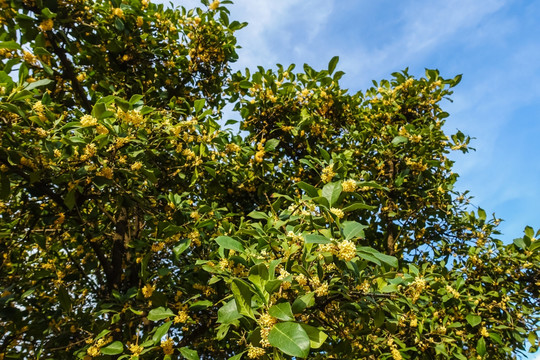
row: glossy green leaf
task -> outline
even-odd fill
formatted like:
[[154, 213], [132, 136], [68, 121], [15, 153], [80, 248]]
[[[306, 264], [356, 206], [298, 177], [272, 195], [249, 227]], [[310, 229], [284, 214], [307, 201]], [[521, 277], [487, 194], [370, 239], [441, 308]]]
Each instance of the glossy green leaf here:
[[342, 191], [342, 187], [340, 182], [332, 182], [325, 185], [322, 190], [322, 196], [327, 199], [330, 206], [334, 206], [337, 202]]
[[255, 319], [252, 307], [251, 306], [251, 301], [253, 293], [249, 286], [243, 281], [239, 279], [234, 279], [231, 284], [231, 288], [236, 304], [237, 309], [239, 312], [241, 314], [249, 317]]
[[162, 320], [175, 315], [172, 310], [169, 309], [164, 307], [160, 307], [150, 310], [150, 311], [147, 317], [147, 318], [152, 321], [157, 321]]
[[310, 346], [312, 349], [316, 349], [320, 348], [328, 336], [322, 331], [312, 326], [305, 324], [301, 324], [302, 327], [306, 332], [310, 340]]
[[227, 324], [232, 322], [242, 317], [242, 315], [238, 312], [236, 302], [234, 299], [232, 299], [229, 301], [218, 310], [218, 322]]
[[485, 355], [487, 351], [486, 347], [486, 343], [484, 338], [482, 337], [478, 340], [477, 344], [476, 349], [479, 355], [481, 356]]
[[467, 322], [472, 326], [475, 327], [480, 324], [482, 320], [481, 316], [476, 315], [472, 314], [468, 314], [466, 317]]
[[115, 341], [107, 346], [100, 349], [102, 354], [105, 355], [117, 355], [122, 353], [123, 351], [123, 346], [122, 342], [119, 341]]
[[348, 221], [343, 223], [343, 234], [345, 238], [345, 240], [350, 240], [358, 237], [363, 238], [364, 236], [364, 230], [367, 226], [361, 224], [355, 221]]
[[215, 240], [220, 246], [226, 249], [234, 250], [240, 252], [244, 252], [244, 248], [242, 244], [238, 241], [230, 237], [226, 236], [220, 236], [215, 239]]
[[310, 348], [310, 338], [304, 329], [300, 324], [292, 322], [283, 322], [275, 325], [269, 333], [268, 340], [272, 346], [276, 347], [288, 355], [300, 358], [305, 358], [308, 356]]
[[280, 320], [286, 321], [290, 321], [294, 320], [294, 316], [292, 312], [291, 306], [289, 302], [284, 302], [271, 306], [268, 310], [269, 314], [274, 317]]
[[189, 349], [188, 347], [183, 347], [179, 349], [181, 354], [185, 359], [190, 360], [200, 360], [198, 353], [196, 350]]

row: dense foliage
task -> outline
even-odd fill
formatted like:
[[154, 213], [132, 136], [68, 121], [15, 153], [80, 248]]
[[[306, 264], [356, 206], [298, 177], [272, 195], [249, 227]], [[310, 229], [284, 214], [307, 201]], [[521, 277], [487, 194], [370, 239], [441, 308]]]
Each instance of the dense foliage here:
[[[507, 245], [496, 239], [498, 220], [479, 208], [471, 212], [467, 196], [452, 190], [457, 177], [447, 156], [453, 150], [468, 152], [469, 138], [459, 132], [449, 137], [441, 130], [448, 114], [439, 107], [461, 78], [445, 79], [435, 70], [427, 70], [424, 78], [416, 79], [404, 71], [354, 96], [340, 88], [336, 57], [320, 72], [306, 65], [301, 73], [292, 67], [232, 73], [228, 65], [237, 59], [234, 32], [246, 25], [229, 19], [225, 3], [203, 1], [202, 9], [171, 9], [143, 0], [0, 0], [0, 251], [0, 359], [106, 359], [110, 358], [263, 359], [311, 358], [374, 359], [509, 359], [530, 347], [538, 349], [540, 269], [540, 241], [528, 226], [524, 236]], [[222, 118], [225, 104], [234, 105], [242, 136], [225, 127]]]

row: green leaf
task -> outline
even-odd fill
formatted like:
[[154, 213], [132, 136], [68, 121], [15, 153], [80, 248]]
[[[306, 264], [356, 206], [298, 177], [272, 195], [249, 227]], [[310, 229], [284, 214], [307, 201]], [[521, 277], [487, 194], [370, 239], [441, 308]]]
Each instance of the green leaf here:
[[328, 74], [331, 75], [334, 71], [336, 67], [339, 60], [339, 56], [334, 56], [330, 61], [328, 67]]
[[310, 348], [310, 338], [304, 329], [300, 324], [292, 322], [283, 322], [275, 325], [270, 332], [268, 338], [269, 343], [288, 355], [301, 358], [305, 358], [308, 356]]
[[67, 193], [64, 199], [64, 203], [70, 210], [74, 207], [76, 202], [76, 198], [75, 193], [76, 193], [76, 189], [75, 188], [73, 189]]
[[221, 307], [218, 311], [218, 322], [221, 323], [227, 324], [232, 322], [242, 317], [238, 311], [237, 309], [236, 302], [233, 298], [231, 300]]
[[189, 248], [191, 241], [186, 239], [182, 241], [179, 244], [173, 248], [173, 252], [177, 260], [181, 254], [186, 250]]
[[117, 355], [122, 353], [123, 351], [123, 346], [122, 342], [118, 341], [116, 341], [112, 343], [105, 347], [100, 349], [102, 354], [105, 355]]
[[69, 294], [64, 286], [60, 286], [58, 290], [58, 294], [59, 300], [61, 306], [66, 312], [70, 312], [71, 310], [72, 303]]
[[242, 353], [235, 355], [234, 356], [229, 358], [228, 360], [239, 360], [243, 357], [241, 356], [246, 352], [242, 352]]
[[205, 104], [205, 99], [199, 99], [194, 101], [194, 107], [195, 111], [197, 114], [201, 112]]
[[285, 302], [274, 305], [268, 309], [269, 314], [274, 317], [280, 320], [286, 321], [290, 321], [294, 320], [294, 316], [292, 312], [291, 306], [289, 302]]
[[306, 194], [313, 198], [319, 196], [318, 191], [315, 187], [311, 185], [301, 181], [297, 183], [297, 185], [298, 187], [306, 192]]
[[485, 355], [487, 350], [486, 349], [486, 343], [484, 338], [482, 337], [478, 340], [476, 348], [478, 354], [481, 356]]
[[150, 310], [150, 311], [148, 315], [148, 319], [152, 321], [157, 321], [162, 320], [175, 315], [172, 310], [169, 309], [164, 307], [160, 307]]
[[266, 219], [270, 218], [270, 216], [262, 212], [257, 211], [253, 211], [249, 213], [248, 216], [254, 219]]
[[122, 31], [123, 31], [125, 27], [123, 21], [121, 19], [117, 18], [116, 18], [114, 22], [114, 24], [117, 29], [117, 30]]
[[9, 197], [10, 193], [10, 182], [9, 177], [5, 174], [1, 174], [0, 177], [0, 199], [5, 200]]
[[191, 305], [190, 305], [189, 309], [192, 310], [196, 311], [203, 310], [213, 305], [213, 304], [211, 301], [207, 300], [202, 300], [196, 302]]
[[[395, 257], [389, 255], [383, 254], [372, 248], [368, 247], [361, 247], [357, 249], [357, 254], [364, 259], [372, 261], [380, 265], [381, 262], [389, 265], [393, 267], [398, 267], [398, 259]], [[373, 257], [377, 260], [375, 261], [370, 257]]]
[[481, 316], [476, 315], [472, 314], [468, 314], [466, 317], [467, 322], [473, 327], [475, 327], [480, 324], [482, 320]]
[[367, 226], [361, 224], [355, 221], [348, 221], [343, 223], [343, 234], [345, 238], [345, 240], [350, 240], [354, 238], [359, 237], [363, 238], [364, 236], [364, 231], [363, 231]]
[[226, 249], [234, 250], [240, 252], [244, 252], [244, 248], [242, 244], [238, 241], [230, 237], [226, 236], [220, 236], [215, 239], [215, 240], [220, 246]]
[[28, 85], [24, 87], [24, 89], [29, 91], [34, 89], [38, 87], [45, 86], [53, 82], [53, 80], [49, 79], [43, 79], [36, 81], [28, 84]]
[[394, 145], [398, 145], [399, 144], [408, 142], [408, 138], [403, 136], [396, 136], [392, 141], [391, 143]]
[[314, 349], [316, 349], [320, 347], [328, 337], [324, 332], [312, 326], [305, 324], [301, 324], [302, 327], [306, 332], [310, 340], [310, 347]]
[[188, 347], [183, 347], [179, 349], [183, 357], [189, 360], [200, 360], [199, 356], [196, 350], [189, 349]]
[[344, 212], [349, 212], [355, 210], [361, 209], [364, 210], [373, 210], [377, 207], [373, 206], [370, 206], [366, 204], [357, 202], [357, 203], [352, 204], [344, 208], [343, 209]]
[[162, 324], [162, 325], [158, 327], [152, 337], [153, 342], [156, 344], [161, 341], [161, 340], [163, 337], [168, 331], [172, 323], [172, 321], [169, 321]]
[[396, 257], [380, 253], [376, 252], [378, 253], [374, 253], [374, 256], [382, 262], [393, 267], [397, 268], [399, 264], [398, 265], [398, 260]]
[[326, 244], [331, 242], [329, 239], [324, 236], [316, 234], [309, 234], [305, 236], [304, 237], [306, 243]]
[[310, 307], [314, 305], [314, 293], [310, 292], [299, 297], [294, 301], [292, 305], [292, 309], [293, 313], [301, 313], [305, 308]]
[[325, 185], [322, 190], [322, 196], [327, 199], [330, 206], [332, 206], [337, 202], [342, 191], [342, 187], [340, 182], [332, 182]]
[[9, 41], [3, 42], [4, 41], [0, 42], [0, 49], [19, 50], [23, 51], [22, 50], [21, 46], [16, 42], [14, 41]]
[[240, 314], [247, 316], [253, 319], [255, 319], [253, 311], [251, 307], [251, 300], [253, 293], [249, 286], [243, 281], [239, 279], [234, 279], [231, 284], [231, 288], [236, 304], [238, 310]]
[[274, 150], [275, 150], [278, 145], [280, 141], [277, 139], [271, 139], [266, 142], [264, 147], [265, 151], [270, 152]]

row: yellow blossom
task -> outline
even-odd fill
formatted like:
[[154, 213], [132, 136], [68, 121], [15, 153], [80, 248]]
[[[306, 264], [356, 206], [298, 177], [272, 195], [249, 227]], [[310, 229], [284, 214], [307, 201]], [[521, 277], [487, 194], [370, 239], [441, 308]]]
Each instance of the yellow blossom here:
[[333, 164], [330, 164], [330, 165], [326, 167], [322, 170], [322, 174], [321, 177], [322, 181], [326, 183], [330, 182], [335, 175], [336, 175], [333, 169]]
[[109, 132], [109, 130], [104, 126], [100, 124], [99, 124], [96, 129], [97, 133], [101, 135], [106, 134], [110, 133]]
[[325, 282], [316, 287], [316, 288], [314, 291], [316, 296], [326, 296], [328, 293], [329, 287], [328, 283]]
[[142, 165], [142, 163], [138, 161], [136, 162], [131, 165], [131, 170], [133, 171], [137, 171], [137, 170], [141, 169]]
[[137, 356], [141, 354], [141, 352], [145, 349], [141, 346], [136, 344], [133, 344], [129, 346], [129, 350], [131, 351], [134, 356]]
[[350, 179], [343, 182], [342, 185], [343, 192], [353, 192], [356, 190], [357, 186], [356, 181], [352, 179]]
[[104, 177], [108, 179], [112, 179], [114, 174], [112, 169], [108, 167], [103, 167], [101, 170], [96, 173], [99, 177], [100, 176]]
[[163, 242], [159, 242], [157, 243], [153, 243], [151, 247], [151, 251], [153, 252], [157, 252], [161, 251], [164, 247], [165, 243]]
[[87, 349], [87, 354], [91, 356], [92, 357], [96, 357], [100, 355], [100, 350], [99, 348], [95, 346], [92, 346]]
[[256, 359], [261, 357], [265, 355], [265, 351], [263, 348], [250, 346], [248, 349], [248, 357], [251, 359]]
[[172, 339], [171, 338], [167, 338], [166, 340], [161, 342], [160, 346], [162, 349], [165, 355], [172, 355], [174, 351], [174, 343]]
[[90, 115], [83, 115], [80, 120], [80, 122], [83, 127], [94, 126], [98, 124], [98, 122], [96, 118]]
[[180, 311], [179, 310], [178, 315], [176, 315], [173, 321], [174, 324], [183, 323], [184, 323], [188, 320], [189, 316], [186, 311]]
[[211, 10], [215, 10], [219, 7], [220, 3], [220, 1], [218, 0], [213, 1], [209, 6], [210, 11]]
[[339, 250], [337, 255], [338, 257], [339, 258], [343, 260], [348, 261], [352, 260], [356, 255], [356, 247], [354, 243], [349, 240], [345, 240], [337, 244], [337, 246]]
[[113, 15], [119, 17], [123, 17], [124, 13], [123, 15], [123, 10], [120, 8], [114, 8], [113, 11]]
[[144, 21], [142, 17], [140, 16], [138, 16], [136, 22], [138, 27], [142, 27], [142, 26], [144, 23]]
[[148, 284], [146, 284], [142, 289], [143, 296], [146, 298], [150, 298], [151, 297], [154, 290], [155, 290], [155, 286]]
[[344, 213], [341, 209], [335, 208], [331, 208], [330, 211], [332, 213], [337, 217], [340, 219], [342, 219], [344, 217]]
[[480, 335], [483, 337], [489, 337], [489, 333], [485, 327], [482, 327], [480, 331]]

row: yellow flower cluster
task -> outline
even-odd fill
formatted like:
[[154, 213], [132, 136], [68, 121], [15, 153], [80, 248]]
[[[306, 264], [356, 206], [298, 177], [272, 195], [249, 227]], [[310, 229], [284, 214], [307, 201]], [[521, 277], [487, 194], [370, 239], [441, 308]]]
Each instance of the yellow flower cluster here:
[[151, 247], [151, 251], [154, 252], [158, 252], [164, 249], [165, 243], [163, 242], [156, 242], [158, 243], [153, 243]]
[[135, 357], [141, 354], [144, 349], [143, 347], [137, 344], [131, 344], [129, 347], [129, 349]]
[[427, 164], [423, 163], [420, 159], [420, 161], [415, 161], [408, 158], [406, 160], [406, 165], [410, 167], [413, 172], [421, 172], [426, 170], [427, 168]]
[[191, 240], [191, 244], [196, 246], [200, 246], [201, 244], [200, 238], [200, 234], [196, 229], [188, 234], [188, 238]]
[[120, 17], [122, 18], [124, 14], [123, 15], [123, 10], [120, 8], [114, 8], [113, 11], [112, 10], [114, 16]]
[[289, 231], [287, 234], [287, 238], [288, 237], [294, 242], [300, 245], [303, 244], [304, 240], [303, 236], [299, 234], [295, 234], [293, 231]]
[[233, 143], [230, 143], [225, 146], [225, 151], [228, 153], [239, 152], [241, 149], [242, 148], [238, 145]]
[[328, 294], [329, 286], [327, 282], [324, 282], [315, 288], [314, 293], [315, 291], [315, 295], [321, 297], [321, 296], [325, 296]]
[[161, 342], [160, 346], [162, 349], [165, 355], [172, 355], [174, 352], [174, 343], [172, 339], [168, 337], [166, 340]]
[[36, 65], [38, 64], [38, 60], [36, 56], [29, 52], [25, 50], [23, 52], [23, 57], [24, 61], [32, 65]]
[[174, 324], [183, 323], [184, 323], [188, 320], [189, 316], [187, 312], [183, 310], [182, 310], [178, 312], [173, 321]]
[[96, 346], [90, 346], [87, 350], [87, 354], [92, 357], [96, 357], [100, 355], [100, 349]]
[[326, 183], [330, 182], [336, 174], [335, 173], [333, 169], [333, 164], [328, 165], [330, 166], [325, 167], [322, 171], [321, 180]]
[[142, 289], [143, 296], [146, 298], [150, 298], [152, 296], [154, 289], [155, 291], [155, 286], [148, 284], [146, 284]]
[[218, 0], [213, 1], [209, 6], [209, 9], [213, 11], [217, 9], [219, 7], [220, 3], [220, 1]]
[[255, 161], [258, 162], [263, 162], [264, 160], [264, 158], [265, 152], [263, 143], [262, 142], [257, 144], [257, 151], [254, 157]]
[[337, 254], [338, 258], [343, 260], [348, 261], [352, 260], [356, 255], [356, 245], [351, 241], [349, 240], [345, 240], [337, 244], [338, 249], [338, 253]]
[[43, 21], [42, 21], [40, 25], [39, 26], [40, 30], [44, 32], [51, 31], [53, 28], [54, 23], [52, 19], [47, 19]]
[[98, 124], [98, 120], [94, 117], [90, 115], [83, 115], [80, 120], [81, 126], [85, 127], [94, 126]]
[[265, 355], [265, 351], [263, 348], [250, 346], [248, 349], [248, 357], [251, 359], [256, 359], [261, 357]]
[[344, 213], [341, 209], [332, 207], [330, 210], [330, 212], [340, 219], [342, 219], [344, 217]]
[[263, 347], [270, 347], [270, 342], [269, 344], [268, 338], [269, 334], [272, 329], [272, 328], [277, 321], [276, 319], [267, 313], [263, 313], [259, 318], [259, 323], [261, 328], [260, 332], [261, 336], [261, 340], [260, 342]]
[[103, 167], [101, 170], [96, 173], [99, 177], [100, 176], [104, 177], [108, 179], [112, 179], [114, 174], [112, 169], [108, 167]]
[[460, 293], [455, 289], [451, 286], [450, 285], [446, 285], [446, 289], [447, 293], [451, 295], [455, 298], [459, 298], [460, 297]]
[[487, 327], [482, 327], [480, 331], [480, 335], [483, 337], [489, 337], [489, 333], [486, 328]]
[[132, 167], [130, 167], [132, 171], [137, 171], [141, 169], [142, 167], [142, 163], [138, 161], [136, 162], [135, 162], [130, 166]]
[[343, 182], [342, 185], [343, 192], [353, 192], [356, 190], [357, 186], [356, 181], [352, 179], [350, 179]]
[[145, 123], [145, 120], [143, 116], [139, 111], [135, 110], [130, 110], [126, 112], [119, 110], [116, 115], [119, 119], [128, 124], [135, 125], [133, 126], [138, 126]]

